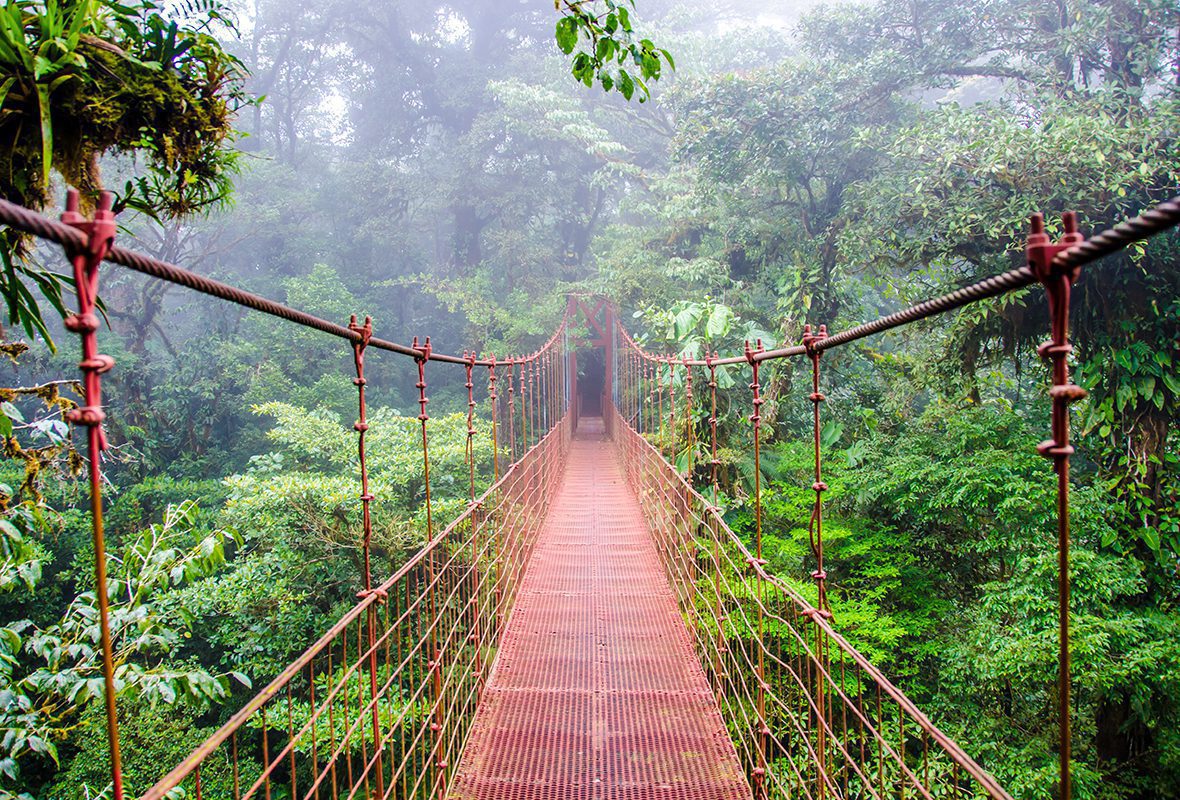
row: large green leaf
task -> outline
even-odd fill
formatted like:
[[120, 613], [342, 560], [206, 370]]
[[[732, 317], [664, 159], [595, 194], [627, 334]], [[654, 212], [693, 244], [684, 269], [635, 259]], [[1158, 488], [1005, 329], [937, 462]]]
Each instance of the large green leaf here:
[[714, 341], [728, 333], [731, 327], [735, 316], [731, 308], [725, 305], [715, 305], [712, 309], [708, 318], [705, 331], [707, 340]]
[[49, 85], [37, 83], [37, 96], [39, 109], [41, 141], [42, 166], [42, 179], [45, 185], [49, 185], [51, 180], [53, 144], [53, 131], [50, 101], [50, 90]]

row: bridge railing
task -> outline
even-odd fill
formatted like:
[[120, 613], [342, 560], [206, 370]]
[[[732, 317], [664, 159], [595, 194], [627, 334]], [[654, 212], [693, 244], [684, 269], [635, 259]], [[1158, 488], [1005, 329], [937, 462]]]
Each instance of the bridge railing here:
[[[824, 552], [824, 492], [821, 423], [821, 357], [829, 349], [1039, 283], [1047, 296], [1049, 340], [1037, 350], [1051, 364], [1051, 437], [1036, 447], [1052, 464], [1057, 479], [1058, 641], [1058, 799], [1069, 800], [1071, 792], [1070, 557], [1069, 497], [1071, 444], [1068, 407], [1086, 394], [1070, 381], [1069, 296], [1083, 266], [1180, 224], [1180, 198], [1174, 198], [1087, 240], [1079, 231], [1074, 213], [1063, 216], [1064, 238], [1052, 242], [1039, 215], [1033, 215], [1025, 265], [829, 336], [826, 326], [806, 326], [801, 344], [770, 350], [749, 341], [740, 355], [691, 358], [647, 351], [615, 320], [608, 424], [647, 514], [682, 611], [695, 634], [697, 648], [748, 774], [755, 798], [1008, 797], [1004, 790], [835, 630], [828, 601]], [[764, 437], [760, 367], [768, 361], [802, 357], [810, 361], [814, 456], [814, 501], [809, 528], [817, 602], [813, 605], [766, 567], [762, 546], [761, 444]], [[753, 529], [749, 548], [726, 524], [718, 507], [717, 369], [738, 364], [749, 369], [753, 470]], [[711, 475], [710, 502], [691, 484], [698, 439], [703, 439]], [[697, 432], [694, 373], [708, 390], [704, 408], [707, 433]]]
[[[344, 326], [116, 245], [112, 195], [103, 194], [93, 220], [83, 218], [74, 192], [60, 223], [0, 199], [0, 224], [63, 246], [72, 269], [79, 310], [64, 321], [80, 337], [85, 405], [66, 414], [70, 425], [86, 430], [96, 586], [113, 800], [124, 800], [114, 659], [103, 525], [101, 455], [106, 446], [100, 377], [116, 365], [97, 351], [99, 268], [108, 262], [344, 340], [354, 352], [359, 399], [358, 440], [365, 568], [360, 603], [145, 797], [304, 797], [434, 797], [444, 793], [471, 722], [485, 676], [569, 439], [576, 366], [570, 355], [569, 315], [537, 353], [507, 361], [436, 353], [427, 340], [406, 345], [375, 338], [369, 320]], [[1081, 266], [1180, 223], [1179, 197], [1085, 241], [1070, 215], [1063, 240], [1052, 242], [1035, 217], [1025, 266], [831, 336], [809, 333], [802, 346], [691, 361], [645, 353], [617, 323], [610, 335], [622, 341], [610, 374], [627, 385], [622, 409], [608, 407], [609, 423], [638, 487], [657, 502], [646, 503], [671, 577], [758, 797], [796, 793], [805, 797], [943, 796], [963, 792], [1004, 798], [1002, 790], [833, 630], [828, 620], [822, 554], [822, 482], [819, 463], [819, 357], [826, 349], [1040, 282], [1050, 299], [1051, 339], [1041, 351], [1053, 366], [1053, 437], [1039, 447], [1058, 475], [1060, 798], [1068, 800], [1070, 775], [1069, 571], [1069, 404], [1085, 394], [1069, 382], [1069, 294]], [[661, 371], [746, 363], [753, 369], [753, 430], [757, 463], [760, 413], [759, 363], [802, 354], [812, 359], [816, 410], [816, 504], [812, 524], [819, 602], [814, 609], [766, 569], [761, 559], [760, 470], [754, 468], [758, 535], [752, 555], [725, 525], [718, 512], [630, 426], [663, 430], [664, 417], [650, 398], [665, 396]], [[369, 557], [371, 500], [365, 463], [366, 414], [364, 364], [366, 349], [392, 352], [417, 361], [428, 544], [384, 583], [374, 584]], [[425, 366], [436, 363], [464, 366], [468, 375], [468, 510], [436, 535], [432, 526]], [[496, 481], [481, 499], [475, 494], [473, 376], [476, 367], [488, 369]], [[677, 430], [675, 398], [669, 391], [669, 428]], [[716, 407], [712, 408], [713, 459], [716, 464]], [[514, 466], [498, 476], [501, 451]], [[496, 443], [497, 422], [506, 439]]]
[[[116, 229], [109, 193], [102, 196], [93, 221], [81, 217], [77, 192], [71, 192], [61, 223], [0, 199], [0, 223], [63, 246], [72, 266], [79, 307], [64, 323], [82, 339], [85, 406], [67, 414], [69, 424], [87, 429], [92, 521], [111, 778], [110, 797], [120, 800], [144, 787], [125, 787], [121, 765], [114, 646], [126, 632], [111, 625], [108, 604], [114, 593], [106, 576], [101, 465], [106, 442], [100, 377], [116, 364], [98, 351], [97, 303], [100, 266], [108, 262], [344, 340], [353, 351], [358, 408], [357, 433], [358, 500], [363, 515], [358, 537], [365, 558], [358, 602], [319, 639], [182, 762], [141, 796], [148, 799], [175, 798], [432, 798], [444, 795], [463, 747], [522, 574], [557, 482], [571, 435], [570, 391], [572, 366], [567, 320], [563, 319], [550, 339], [532, 354], [504, 359], [438, 353], [428, 338], [405, 345], [373, 337], [372, 320], [333, 322], [113, 244]], [[375, 581], [371, 553], [373, 496], [368, 477], [365, 357], [376, 350], [412, 358], [417, 366], [425, 545], [381, 584]], [[449, 484], [466, 487], [467, 509], [439, 531], [433, 516], [427, 374], [431, 363], [465, 369], [467, 397], [466, 461], [463, 475]], [[474, 442], [478, 424], [491, 428], [492, 464], [476, 465]], [[477, 416], [475, 369], [486, 370], [488, 414]], [[492, 487], [477, 497], [477, 473], [492, 473]]]
[[[392, 575], [366, 596], [218, 731], [143, 796], [143, 800], [162, 800], [183, 789], [186, 797], [247, 799], [256, 797], [325, 798], [431, 798], [444, 796], [461, 754], [523, 572], [549, 504], [571, 435], [568, 414], [473, 504]], [[217, 791], [208, 789], [212, 773], [217, 775]]]
[[640, 497], [661, 558], [695, 642], [695, 647], [756, 797], [783, 798], [983, 797], [1007, 799], [1007, 793], [833, 628], [811, 603], [764, 567], [725, 522], [718, 508], [696, 489], [611, 406], [612, 428], [628, 475]]

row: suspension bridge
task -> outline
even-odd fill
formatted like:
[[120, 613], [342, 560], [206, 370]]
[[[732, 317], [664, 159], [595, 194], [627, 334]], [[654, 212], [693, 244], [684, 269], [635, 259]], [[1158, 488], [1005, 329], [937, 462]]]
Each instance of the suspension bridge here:
[[[769, 351], [753, 341], [739, 354], [692, 359], [650, 352], [629, 335], [608, 299], [570, 296], [563, 319], [547, 342], [531, 354], [502, 358], [436, 353], [429, 338], [404, 345], [376, 338], [371, 321], [331, 322], [113, 244], [116, 228], [109, 195], [86, 220], [73, 193], [60, 222], [0, 200], [0, 223], [62, 246], [73, 270], [79, 310], [65, 324], [81, 338], [85, 401], [67, 420], [86, 430], [112, 798], [423, 798], [539, 800], [589, 798], [1009, 798], [997, 781], [840, 634], [829, 607], [823, 549], [822, 355], [832, 348], [1032, 285], [1042, 284], [1048, 298], [1047, 343], [1039, 350], [1051, 366], [1052, 436], [1037, 447], [1056, 471], [1058, 484], [1059, 778], [1045, 794], [1070, 797], [1069, 405], [1085, 395], [1069, 378], [1069, 298], [1083, 266], [1180, 223], [1180, 197], [1087, 240], [1070, 213], [1063, 219], [1064, 238], [1053, 242], [1036, 216], [1027, 244], [1027, 265], [842, 332], [809, 327], [799, 344]], [[98, 350], [99, 267], [108, 262], [337, 337], [352, 350], [357, 391], [358, 496], [363, 512], [364, 584], [353, 607], [191, 754], [149, 787], [124, 785], [119, 733], [116, 680], [104, 541], [101, 454], [106, 445], [100, 377], [116, 365]], [[811, 603], [766, 568], [762, 550], [762, 364], [792, 357], [810, 364], [814, 431], [814, 500], [810, 529], [817, 602]], [[371, 564], [372, 501], [367, 464], [366, 357], [377, 350], [416, 362], [427, 544], [381, 582]], [[440, 368], [464, 370], [468, 404], [467, 509], [445, 525], [434, 524], [428, 379]], [[731, 391], [748, 408], [754, 459], [754, 536], [750, 546], [730, 529], [719, 506], [718, 369], [747, 370], [750, 385]], [[586, 345], [603, 353], [602, 396], [579, 392], [575, 350]], [[493, 485], [478, 495], [473, 441], [479, 424], [491, 428]], [[232, 790], [206, 788], [211, 771], [232, 776]], [[477, 377], [489, 411], [477, 415]]]

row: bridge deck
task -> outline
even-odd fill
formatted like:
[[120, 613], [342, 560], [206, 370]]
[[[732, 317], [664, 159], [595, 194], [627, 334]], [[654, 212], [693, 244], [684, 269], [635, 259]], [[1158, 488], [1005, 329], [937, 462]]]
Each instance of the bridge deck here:
[[564, 478], [527, 570], [452, 790], [454, 800], [552, 800], [669, 798], [703, 800], [748, 798], [749, 788], [665, 576], [636, 497], [627, 484], [610, 443], [601, 439], [601, 420], [582, 420], [579, 437], [572, 443]]

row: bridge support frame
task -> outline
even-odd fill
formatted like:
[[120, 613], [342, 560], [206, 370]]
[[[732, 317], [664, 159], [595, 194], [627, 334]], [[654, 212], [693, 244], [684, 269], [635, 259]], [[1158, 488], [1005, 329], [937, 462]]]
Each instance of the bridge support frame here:
[[66, 329], [80, 336], [83, 356], [79, 366], [83, 374], [84, 406], [65, 412], [67, 422], [87, 429], [92, 531], [95, 562], [95, 590], [100, 620], [100, 641], [105, 711], [111, 772], [113, 800], [122, 800], [125, 796], [116, 702], [114, 657], [109, 617], [109, 597], [103, 516], [101, 458], [108, 444], [102, 425], [105, 418], [101, 393], [101, 375], [114, 367], [114, 359], [98, 352], [97, 334], [100, 324], [97, 309], [99, 269], [113, 244], [117, 228], [113, 212], [113, 195], [108, 192], [101, 193], [93, 220], [89, 221], [82, 217], [78, 190], [72, 189], [68, 191], [66, 209], [61, 218], [62, 222], [84, 233], [87, 241], [83, 247], [66, 247], [66, 254], [72, 266], [79, 312], [64, 319]]
[[1059, 800], [1070, 800], [1072, 795], [1071, 774], [1072, 737], [1071, 702], [1069, 475], [1071, 454], [1075, 451], [1070, 442], [1069, 405], [1086, 397], [1087, 392], [1072, 383], [1069, 372], [1069, 356], [1073, 353], [1069, 338], [1069, 311], [1071, 290], [1080, 275], [1080, 265], [1064, 266], [1056, 262], [1057, 255], [1081, 244], [1086, 240], [1078, 231], [1076, 215], [1068, 211], [1063, 217], [1064, 238], [1054, 243], [1045, 232], [1044, 219], [1040, 213], [1032, 216], [1027, 246], [1028, 265], [1045, 289], [1050, 319], [1051, 337], [1038, 348], [1038, 354], [1051, 363], [1052, 386], [1049, 392], [1052, 404], [1051, 438], [1039, 444], [1036, 449], [1043, 456], [1053, 460], [1057, 479], [1058, 553], [1058, 617], [1059, 637], [1058, 698], [1059, 736]]

